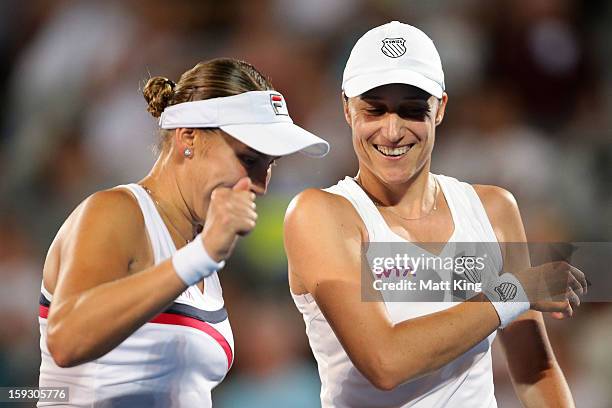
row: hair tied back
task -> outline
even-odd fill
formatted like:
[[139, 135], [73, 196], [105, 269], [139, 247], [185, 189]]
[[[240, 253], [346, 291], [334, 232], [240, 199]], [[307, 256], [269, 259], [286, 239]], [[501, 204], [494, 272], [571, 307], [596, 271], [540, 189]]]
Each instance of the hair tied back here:
[[148, 105], [147, 110], [149, 112], [155, 117], [159, 117], [166, 107], [171, 104], [174, 94], [174, 90], [176, 86], [176, 83], [165, 77], [157, 76], [149, 79], [143, 89], [143, 95]]

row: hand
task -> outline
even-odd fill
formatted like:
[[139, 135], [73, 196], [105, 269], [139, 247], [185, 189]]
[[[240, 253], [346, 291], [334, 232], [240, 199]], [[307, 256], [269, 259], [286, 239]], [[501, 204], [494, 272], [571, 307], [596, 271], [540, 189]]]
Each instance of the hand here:
[[554, 318], [561, 319], [572, 316], [575, 310], [580, 304], [580, 300], [579, 295], [586, 294], [588, 284], [584, 273], [578, 269], [563, 261], [557, 261], [544, 264], [534, 267], [528, 268], [514, 275], [520, 281], [530, 302], [532, 309], [544, 312], [550, 312]]
[[255, 227], [257, 218], [255, 199], [255, 194], [251, 190], [251, 181], [247, 176], [237, 182], [232, 188], [220, 187], [213, 190], [204, 227], [200, 237], [207, 252], [212, 259], [218, 262], [228, 258], [232, 252], [238, 237], [246, 235]]

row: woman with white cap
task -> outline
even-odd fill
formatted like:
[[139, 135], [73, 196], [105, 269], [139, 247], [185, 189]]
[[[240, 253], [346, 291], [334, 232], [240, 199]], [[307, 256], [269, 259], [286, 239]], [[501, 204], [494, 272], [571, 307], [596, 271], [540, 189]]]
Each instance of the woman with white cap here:
[[[343, 81], [344, 115], [352, 131], [353, 144], [359, 163], [359, 173], [325, 190], [309, 189], [297, 196], [289, 207], [285, 221], [285, 243], [289, 264], [289, 279], [292, 296], [305, 321], [310, 345], [317, 361], [322, 384], [322, 407], [495, 407], [490, 346], [499, 328], [517, 393], [525, 406], [573, 406], [571, 395], [548, 341], [541, 314], [535, 310], [550, 312], [559, 319], [571, 315], [580, 302], [578, 296], [587, 288], [583, 273], [563, 262], [531, 268], [524, 251], [511, 256], [501, 243], [526, 241], [518, 206], [510, 193], [500, 187], [468, 184], [446, 176], [431, 174], [430, 165], [436, 127], [442, 122], [448, 100], [440, 58], [432, 41], [419, 29], [395, 21], [370, 30], [357, 41], [346, 65]], [[466, 274], [464, 278], [482, 286], [460, 302], [446, 288], [442, 297], [435, 297], [430, 285], [423, 302], [409, 301], [411, 294], [398, 300], [390, 290], [377, 292], [383, 279], [400, 270], [395, 265], [374, 275], [369, 263], [362, 274], [362, 261], [371, 261], [370, 252], [382, 248], [377, 243], [403, 244], [435, 258], [454, 257], [451, 246], [463, 242], [483, 243], [488, 250], [487, 274]], [[412, 263], [399, 278], [405, 281], [422, 277]], [[441, 243], [435, 252], [419, 243]], [[537, 293], [536, 282], [546, 282], [546, 289]], [[444, 281], [443, 270], [437, 271], [441, 288]]]
[[161, 407], [211, 407], [211, 391], [225, 376], [233, 362], [233, 339], [217, 274], [232, 251], [238, 236], [248, 234], [256, 225], [255, 197], [265, 193], [271, 174], [271, 166], [278, 157], [300, 151], [313, 156], [324, 156], [330, 148], [325, 141], [293, 124], [283, 97], [252, 65], [232, 59], [216, 59], [198, 64], [183, 74], [177, 84], [163, 77], [150, 78], [143, 91], [150, 112], [159, 119], [161, 130], [161, 154], [149, 174], [137, 183], [123, 185], [93, 194], [78, 206], [61, 227], [49, 250], [44, 267], [40, 308], [41, 357], [40, 386], [69, 387], [64, 406]]

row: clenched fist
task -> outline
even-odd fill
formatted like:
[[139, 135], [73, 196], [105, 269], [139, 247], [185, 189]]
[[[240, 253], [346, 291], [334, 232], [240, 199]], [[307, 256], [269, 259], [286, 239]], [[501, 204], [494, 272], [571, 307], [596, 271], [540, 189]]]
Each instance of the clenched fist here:
[[255, 194], [251, 190], [251, 181], [247, 176], [237, 182], [233, 188], [221, 187], [215, 189], [212, 193], [205, 224], [200, 237], [210, 257], [217, 262], [227, 259], [233, 250], [238, 236], [243, 236], [249, 233], [255, 227], [257, 218], [255, 199]]

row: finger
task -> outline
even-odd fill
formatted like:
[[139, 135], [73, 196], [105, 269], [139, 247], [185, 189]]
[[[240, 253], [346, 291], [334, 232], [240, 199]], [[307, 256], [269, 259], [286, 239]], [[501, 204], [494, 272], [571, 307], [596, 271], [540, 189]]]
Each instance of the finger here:
[[256, 212], [256, 203], [244, 197], [240, 197], [232, 204], [233, 214], [238, 218], [248, 216], [253, 212]]
[[592, 286], [592, 282], [585, 276], [585, 278], [587, 285], [586, 287], [587, 289], [586, 291], [588, 292], [588, 287]]
[[236, 231], [244, 231], [249, 230], [254, 228], [258, 218], [257, 212], [250, 208], [245, 207], [238, 211], [234, 214], [235, 218], [235, 225]]
[[569, 300], [568, 300], [565, 302], [565, 306], [563, 311], [562, 312], [565, 317], [567, 317], [571, 318], [573, 315], [573, 309]]
[[256, 196], [256, 194], [250, 190], [248, 191], [240, 190], [242, 191], [234, 191], [233, 194], [234, 197], [242, 202], [255, 202]]
[[559, 312], [551, 312], [550, 315], [553, 318], [557, 320], [561, 320], [565, 319], [565, 315], [563, 313]]
[[582, 286], [578, 280], [573, 276], [575, 275], [569, 275], [568, 278], [568, 287], [572, 289], [576, 295], [581, 295], [585, 292]]
[[240, 191], [235, 191], [234, 195], [235, 194], [242, 199], [244, 199], [250, 201], [255, 201], [256, 197], [256, 194], [250, 190], [242, 190]]
[[565, 299], [559, 301], [542, 301], [537, 303], [535, 309], [542, 312], [557, 313], [563, 313], [566, 309], [569, 302]]
[[227, 187], [223, 186], [220, 186], [213, 189], [211, 195], [211, 199], [212, 201], [217, 200], [222, 200], [227, 197], [227, 193], [231, 192], [229, 191], [231, 190]]
[[235, 191], [250, 191], [251, 187], [251, 181], [249, 177], [243, 177], [233, 186], [232, 190]]
[[583, 289], [582, 294], [586, 294], [588, 286], [588, 282], [585, 275], [581, 270], [570, 265], [569, 264], [569, 268], [570, 272], [575, 279], [580, 283]]
[[549, 312], [552, 314], [556, 314], [557, 317], [562, 316], [562, 318], [570, 318], [573, 316], [575, 309], [579, 306], [572, 307], [572, 303], [569, 299], [565, 299], [561, 301], [547, 302], [541, 302], [539, 305], [539, 310], [545, 312]]
[[249, 234], [255, 227], [256, 225], [256, 221], [252, 219], [248, 218], [250, 219], [243, 219], [237, 229], [237, 234], [241, 236], [245, 236]]
[[567, 298], [570, 303], [570, 304], [574, 310], [578, 308], [580, 305], [580, 299], [578, 295], [570, 288], [568, 288]]
[[248, 201], [236, 201], [231, 204], [232, 205], [227, 207], [227, 211], [229, 211], [230, 217], [235, 220], [240, 220], [250, 218], [256, 219], [257, 217], [256, 207], [253, 202]]
[[257, 212], [250, 208], [248, 208], [245, 214], [247, 218], [253, 221], [257, 221], [258, 216]]
[[241, 192], [239, 198], [240, 200], [245, 206], [246, 207], [254, 209], [256, 208], [255, 198], [255, 194], [251, 192]]

